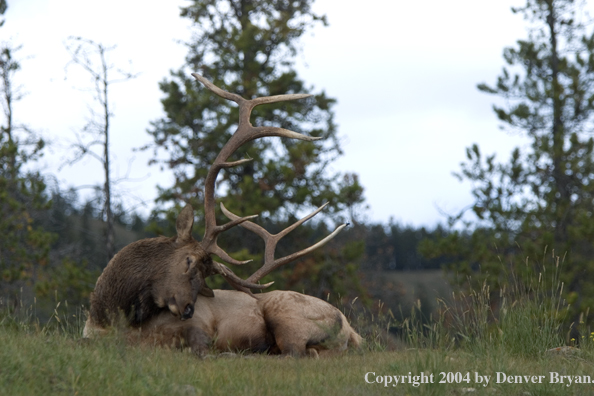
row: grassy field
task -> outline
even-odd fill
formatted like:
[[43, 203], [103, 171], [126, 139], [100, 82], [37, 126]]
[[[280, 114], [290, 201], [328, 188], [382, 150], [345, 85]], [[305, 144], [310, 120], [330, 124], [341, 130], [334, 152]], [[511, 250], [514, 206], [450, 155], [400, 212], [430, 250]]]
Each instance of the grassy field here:
[[[489, 289], [453, 296], [454, 302], [437, 301], [438, 309], [431, 322], [417, 316], [423, 313], [421, 307], [413, 308], [409, 317], [399, 321], [389, 317], [349, 312], [352, 325], [368, 340], [364, 348], [331, 358], [301, 359], [256, 355], [211, 355], [201, 360], [190, 352], [128, 345], [116, 332], [97, 340], [82, 340], [80, 336], [84, 315], [69, 313], [64, 305], [57, 307], [49, 323], [38, 323], [33, 311], [0, 312], [0, 395], [326, 395], [470, 395], [474, 394], [529, 395], [594, 395], [594, 358], [594, 334], [582, 327], [578, 348], [567, 348], [556, 354], [548, 349], [577, 342], [565, 339], [563, 328], [566, 307], [561, 297], [561, 285], [553, 278], [547, 285], [537, 273], [537, 283], [509, 289], [501, 296], [495, 313], [488, 300]], [[388, 342], [387, 328], [398, 329], [399, 342]]]
[[[97, 341], [85, 342], [72, 336], [55, 332], [31, 331], [3, 326], [0, 332], [0, 394], [5, 395], [314, 395], [369, 395], [373, 394], [428, 395], [494, 394], [511, 395], [594, 395], [594, 384], [564, 383], [551, 383], [551, 372], [561, 375], [588, 375], [594, 380], [593, 353], [583, 350], [574, 355], [555, 355], [544, 353], [531, 357], [520, 357], [502, 349], [492, 348], [484, 354], [469, 353], [463, 350], [414, 349], [391, 352], [351, 352], [338, 357], [322, 359], [297, 359], [250, 355], [199, 359], [192, 354], [173, 350], [129, 347], [115, 337], [108, 337]], [[536, 383], [512, 383], [497, 381], [497, 371], [517, 380], [514, 376], [536, 376]], [[422, 374], [434, 383], [414, 384], [414, 377]], [[477, 375], [490, 377], [489, 383], [477, 383]], [[405, 376], [404, 380], [394, 386], [393, 376]], [[388, 375], [392, 382], [386, 385]]]

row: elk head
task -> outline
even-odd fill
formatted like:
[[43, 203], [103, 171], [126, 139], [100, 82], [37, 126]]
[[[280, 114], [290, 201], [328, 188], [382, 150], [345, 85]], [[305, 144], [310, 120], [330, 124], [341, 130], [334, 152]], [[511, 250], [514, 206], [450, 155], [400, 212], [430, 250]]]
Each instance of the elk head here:
[[174, 244], [175, 248], [171, 253], [166, 266], [166, 274], [160, 279], [155, 280], [153, 291], [155, 300], [159, 307], [166, 307], [176, 316], [184, 320], [192, 317], [194, 310], [194, 303], [198, 294], [209, 297], [213, 297], [213, 292], [205, 285], [204, 279], [209, 273], [210, 257], [196, 240], [191, 235], [194, 219], [193, 208], [188, 204], [177, 217], [176, 228], [177, 233]]
[[[214, 297], [214, 292], [206, 285], [205, 278], [215, 273], [223, 275], [229, 282], [237, 287], [248, 288], [265, 288], [271, 284], [262, 285], [248, 282], [238, 277], [229, 269], [223, 265], [213, 261], [210, 256], [211, 252], [207, 251], [208, 246], [203, 242], [196, 241], [191, 234], [194, 221], [193, 208], [187, 204], [178, 217], [176, 223], [177, 236], [172, 239], [172, 249], [164, 249], [159, 252], [155, 252], [152, 258], [162, 262], [162, 267], [165, 273], [155, 279], [152, 284], [153, 297], [158, 307], [162, 308], [167, 307], [173, 315], [183, 320], [191, 318], [194, 312], [194, 304], [198, 294], [207, 297]], [[230, 222], [223, 230], [247, 220], [246, 218]]]

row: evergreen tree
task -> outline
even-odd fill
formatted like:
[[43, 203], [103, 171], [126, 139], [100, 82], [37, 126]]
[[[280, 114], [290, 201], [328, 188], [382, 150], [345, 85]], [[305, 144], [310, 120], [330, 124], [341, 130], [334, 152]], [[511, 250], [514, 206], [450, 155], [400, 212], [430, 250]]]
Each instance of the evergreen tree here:
[[[509, 266], [513, 266], [515, 276], [523, 277], [534, 270], [534, 263], [556, 255], [562, 259], [562, 274], [568, 299], [577, 312], [594, 306], [594, 290], [590, 283], [594, 276], [594, 172], [592, 125], [594, 118], [594, 36], [580, 20], [583, 3], [570, 0], [527, 0], [524, 7], [511, 9], [515, 13], [520, 13], [532, 24], [528, 39], [518, 41], [516, 47], [504, 49], [505, 66], [495, 86], [480, 83], [479, 90], [505, 98], [505, 106], [494, 106], [494, 110], [504, 129], [522, 134], [528, 138], [529, 146], [525, 149], [515, 148], [508, 163], [497, 162], [494, 155], [484, 156], [476, 144], [467, 150], [467, 159], [458, 178], [472, 182], [475, 201], [471, 209], [478, 220], [463, 231], [453, 232], [438, 242], [425, 244], [425, 253], [429, 255], [445, 254], [455, 259], [456, 263], [452, 268], [461, 275], [472, 275], [480, 282], [487, 280], [493, 291], [507, 280]], [[480, 266], [482, 276], [472, 272]]]
[[[162, 82], [159, 86], [166, 96], [162, 101], [167, 117], [153, 122], [149, 132], [154, 139], [155, 156], [163, 148], [169, 157], [161, 162], [173, 170], [176, 180], [172, 186], [160, 189], [158, 201], [178, 204], [182, 201], [191, 202], [201, 218], [205, 176], [211, 163], [235, 130], [238, 119], [237, 106], [198, 86], [190, 72], [198, 72], [224, 90], [236, 93], [247, 99], [263, 96], [313, 92], [298, 76], [294, 68], [294, 59], [297, 54], [300, 36], [316, 23], [326, 24], [325, 17], [317, 15], [311, 10], [312, 0], [287, 1], [283, 0], [196, 0], [182, 9], [181, 15], [192, 20], [197, 27], [186, 59], [187, 65], [171, 74], [171, 78]], [[317, 142], [272, 138], [259, 139], [240, 148], [234, 158], [253, 158], [249, 163], [225, 170], [219, 177], [218, 192], [231, 212], [244, 215], [261, 213], [260, 221], [280, 228], [304, 207], [319, 206], [329, 200], [331, 212], [346, 209], [363, 201], [362, 189], [354, 175], [339, 180], [339, 175], [328, 176], [328, 164], [341, 154], [332, 107], [336, 101], [321, 91], [309, 99], [258, 106], [253, 110], [251, 123], [255, 126], [275, 126], [322, 138]], [[249, 243], [251, 237], [232, 230], [231, 235], [242, 235], [236, 239], [226, 236], [228, 246], [259, 246], [259, 242]], [[293, 252], [299, 246], [288, 242]], [[314, 229], [303, 233], [317, 235]], [[296, 232], [291, 238], [298, 239]], [[236, 240], [239, 245], [228, 241]]]
[[[23, 97], [22, 87], [15, 83], [15, 75], [20, 69], [20, 63], [14, 58], [14, 54], [19, 48], [8, 43], [0, 46], [0, 100], [3, 110], [3, 120], [0, 129], [0, 235], [0, 282], [5, 286], [4, 293], [11, 294], [26, 281], [30, 282], [36, 279], [38, 268], [47, 264], [50, 245], [55, 236], [43, 230], [39, 223], [42, 213], [48, 209], [51, 203], [45, 191], [46, 186], [40, 173], [25, 168], [41, 155], [45, 142], [24, 125], [15, 122], [14, 111], [14, 104]], [[6, 10], [6, 3], [0, 3], [0, 12]]]
[[[311, 0], [303, 0], [294, 2], [237, 0], [224, 1], [200, 0], [182, 9], [182, 16], [193, 19], [198, 29], [189, 47], [186, 67], [172, 73], [172, 78], [159, 84], [166, 97], [162, 100], [167, 117], [154, 122], [149, 132], [154, 138], [154, 149], [166, 149], [170, 157], [162, 162], [175, 171], [175, 185], [160, 191], [159, 201], [192, 200], [196, 207], [200, 207], [204, 180], [208, 168], [234, 130], [238, 119], [236, 106], [199, 87], [189, 72], [197, 71], [220, 87], [249, 99], [258, 96], [311, 92], [292, 67], [299, 37], [316, 22], [325, 23], [325, 18], [311, 12]], [[271, 215], [286, 216], [277, 210], [288, 202], [293, 210], [307, 203], [317, 206], [328, 200], [338, 206], [333, 178], [328, 178], [324, 172], [329, 162], [341, 154], [331, 108], [335, 101], [322, 92], [307, 100], [285, 102], [258, 107], [253, 111], [252, 122], [255, 126], [272, 125], [324, 138], [321, 142], [308, 142], [286, 139], [260, 139], [241, 148], [235, 156], [254, 158], [249, 164], [230, 169], [223, 174], [220, 187], [230, 199], [226, 200], [231, 210], [241, 213], [254, 213], [267, 212]]]
[[[51, 197], [47, 190], [44, 175], [34, 169], [35, 161], [44, 154], [45, 141], [25, 125], [18, 122], [15, 116], [15, 105], [24, 95], [22, 86], [17, 83], [15, 78], [21, 67], [14, 54], [21, 48], [5, 42], [0, 47], [0, 101], [3, 110], [0, 128], [0, 235], [0, 301], [7, 296], [15, 307], [30, 303], [34, 294], [40, 297], [54, 295], [56, 289], [60, 291], [60, 298], [68, 297], [71, 303], [87, 299], [97, 274], [92, 274], [83, 266], [68, 257], [77, 255], [70, 242], [75, 236], [72, 224], [73, 204], [75, 196], [65, 197], [55, 193]], [[49, 314], [43, 309], [49, 307], [42, 303], [38, 307], [40, 315]], [[0, 15], [6, 10], [6, 2], [0, 0]], [[57, 199], [55, 205], [50, 198]]]

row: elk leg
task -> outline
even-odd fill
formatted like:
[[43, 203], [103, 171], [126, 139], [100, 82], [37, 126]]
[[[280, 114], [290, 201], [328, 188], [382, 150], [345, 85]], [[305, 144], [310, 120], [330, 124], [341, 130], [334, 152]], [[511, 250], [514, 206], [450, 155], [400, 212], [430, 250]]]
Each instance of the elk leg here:
[[280, 350], [282, 355], [287, 356], [299, 357], [306, 356], [312, 356], [309, 352], [306, 347], [306, 343], [304, 340], [300, 340], [296, 337], [289, 333], [288, 338], [282, 335], [278, 336], [275, 334], [276, 341], [277, 345]]
[[193, 352], [199, 356], [202, 356], [207, 353], [210, 345], [211, 341], [210, 337], [201, 329], [195, 326], [187, 327], [184, 335], [184, 339], [187, 346], [191, 348], [192, 352]]
[[307, 355], [312, 358], [318, 359], [319, 357], [318, 351], [314, 348], [307, 348], [306, 351]]

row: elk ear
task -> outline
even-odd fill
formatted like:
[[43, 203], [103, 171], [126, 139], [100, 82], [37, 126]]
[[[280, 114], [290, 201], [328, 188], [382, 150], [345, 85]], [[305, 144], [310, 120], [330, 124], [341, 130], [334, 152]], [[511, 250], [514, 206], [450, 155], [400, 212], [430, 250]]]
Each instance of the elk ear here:
[[206, 297], [214, 297], [214, 293], [213, 290], [205, 286], [201, 288], [199, 294]]
[[177, 242], [183, 242], [187, 241], [191, 239], [191, 234], [194, 221], [194, 212], [192, 206], [188, 204], [185, 207], [179, 215], [176, 222]]

